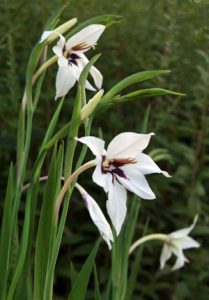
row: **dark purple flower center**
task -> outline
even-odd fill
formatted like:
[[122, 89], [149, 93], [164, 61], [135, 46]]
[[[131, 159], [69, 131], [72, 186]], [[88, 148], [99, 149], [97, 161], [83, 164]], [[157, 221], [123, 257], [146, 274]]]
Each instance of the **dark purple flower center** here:
[[127, 164], [132, 164], [136, 162], [135, 160], [131, 159], [113, 159], [109, 160], [104, 156], [103, 155], [102, 160], [101, 170], [103, 174], [111, 173], [113, 175], [117, 175], [119, 176], [127, 179], [127, 178], [122, 168], [121, 167]]
[[78, 64], [77, 60], [81, 58], [76, 54], [74, 53], [68, 53], [66, 58], [67, 58], [69, 64], [74, 64], [74, 65], [78, 66]]

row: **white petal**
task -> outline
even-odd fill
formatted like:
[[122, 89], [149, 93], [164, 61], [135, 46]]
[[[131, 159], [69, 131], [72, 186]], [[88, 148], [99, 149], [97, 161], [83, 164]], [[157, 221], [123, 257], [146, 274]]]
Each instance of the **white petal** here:
[[73, 64], [71, 64], [72, 69], [73, 68], [76, 78], [77, 82], [78, 81], [83, 70], [83, 66], [82, 68], [81, 64], [78, 63], [77, 66]]
[[174, 271], [181, 268], [186, 264], [184, 263], [189, 261], [188, 260], [184, 255], [182, 250], [181, 249], [181, 248], [172, 247], [172, 251], [176, 256], [177, 258], [175, 263], [173, 267], [172, 268], [173, 272]]
[[83, 52], [90, 50], [88, 49], [94, 46], [99, 38], [103, 32], [105, 28], [105, 26], [104, 25], [96, 24], [92, 24], [83, 29], [79, 32], [77, 33], [68, 40], [66, 44], [68, 50], [73, 49], [75, 46], [82, 45], [87, 48], [81, 51]]
[[141, 134], [130, 132], [125, 132], [118, 135], [112, 140], [107, 149], [107, 157], [111, 159], [112, 158], [136, 158], [137, 155], [148, 146], [151, 136], [155, 133], [145, 134]]
[[40, 39], [39, 43], [41, 43], [45, 41], [53, 32], [54, 31], [44, 31]]
[[100, 208], [94, 199], [78, 184], [76, 184], [77, 189], [78, 189], [82, 196], [85, 202], [87, 208], [89, 212], [91, 218], [93, 222], [97, 227], [102, 237], [106, 242], [110, 250], [112, 246], [111, 243], [112, 241], [113, 243], [113, 238], [112, 231], [108, 222], [107, 221]]
[[65, 45], [66, 41], [64, 37], [65, 36], [63, 36], [59, 34], [60, 38], [58, 42], [57, 43], [57, 47], [61, 48], [63, 51], [63, 49]]
[[138, 196], [144, 199], [150, 199], [148, 200], [154, 199], [156, 198], [154, 193], [152, 191], [145, 177], [145, 176], [135, 169], [130, 166], [132, 165], [126, 165], [122, 168], [126, 177], [126, 178], [121, 177], [117, 175], [117, 177], [121, 184], [129, 190], [134, 193]]
[[64, 56], [60, 56], [58, 59], [58, 63], [59, 67], [68, 67], [68, 61]]
[[170, 258], [172, 254], [172, 253], [169, 246], [165, 243], [162, 249], [162, 250], [160, 258], [160, 269], [163, 269], [166, 263]]
[[197, 248], [200, 247], [200, 244], [192, 238], [188, 236], [184, 236], [186, 237], [180, 238], [178, 240], [178, 244], [180, 245], [181, 249]]
[[92, 66], [90, 70], [90, 73], [92, 77], [97, 88], [97, 89], [101, 89], [103, 81], [103, 75], [101, 73], [96, 67]]
[[56, 45], [56, 47], [55, 45], [52, 49], [55, 54], [59, 57], [61, 57], [63, 55], [63, 51], [65, 44], [65, 39], [62, 35], [58, 34], [60, 38]]
[[58, 70], [56, 78], [56, 95], [55, 99], [59, 98], [60, 97], [65, 96], [68, 92], [74, 85], [76, 81], [76, 78], [72, 68], [69, 66], [65, 67], [59, 67]]
[[[79, 53], [79, 57], [80, 57], [77, 61], [79, 69], [80, 69], [82, 73], [82, 71], [86, 65], [90, 61], [87, 58], [83, 53]], [[97, 88], [100, 84], [100, 77], [99, 73], [101, 74], [95, 67], [91, 67], [90, 72], [94, 80], [94, 82]], [[96, 91], [96, 89], [91, 85], [89, 81], [86, 81], [86, 89], [93, 91]], [[94, 70], [96, 69], [97, 71]]]
[[109, 173], [102, 173], [101, 166], [101, 160], [97, 160], [97, 165], [93, 173], [92, 178], [95, 183], [100, 186], [106, 191], [104, 192], [108, 192], [112, 183], [112, 175]]
[[84, 136], [86, 137], [76, 138], [79, 142], [80, 142], [87, 145], [92, 152], [95, 156], [100, 158], [105, 152], [105, 151], [104, 147], [105, 143], [102, 139], [96, 137], [90, 136]]
[[169, 235], [171, 239], [177, 239], [182, 238], [188, 235], [193, 229], [196, 224], [197, 220], [198, 220], [198, 216], [195, 216], [194, 220], [191, 226], [190, 226], [186, 228], [181, 229], [177, 231], [173, 232], [170, 234]]
[[114, 181], [110, 190], [109, 189], [107, 204], [106, 202], [107, 208], [107, 210], [113, 225], [115, 228], [117, 235], [119, 235], [122, 225], [124, 222], [126, 215], [127, 210], [126, 205], [126, 201], [127, 197], [126, 190], [116, 181], [118, 180], [114, 180]]
[[96, 89], [91, 85], [89, 81], [86, 81], [85, 88], [91, 91], [96, 91]]
[[[92, 66], [90, 70], [90, 73], [92, 77], [97, 88], [97, 89], [101, 89], [103, 80], [103, 77], [101, 73], [96, 67]], [[79, 55], [81, 58], [80, 63], [83, 64], [83, 68], [89, 61], [88, 59], [83, 53], [79, 53]]]
[[54, 53], [59, 57], [62, 57], [63, 55], [63, 51], [61, 47], [58, 47], [57, 45], [52, 48]]
[[141, 173], [145, 175], [155, 173], [161, 173], [166, 176], [165, 171], [162, 171], [152, 159], [152, 158], [147, 155], [143, 153], [140, 153], [137, 157], [137, 163], [133, 165], [136, 168], [140, 171], [141, 171]]
[[[83, 64], [81, 60], [77, 60], [77, 65], [71, 64], [72, 69], [73, 68], [77, 81], [79, 81], [80, 76], [85, 66], [85, 64]], [[88, 82], [90, 81], [86, 81], [85, 88], [92, 91], [96, 91], [96, 89]]]

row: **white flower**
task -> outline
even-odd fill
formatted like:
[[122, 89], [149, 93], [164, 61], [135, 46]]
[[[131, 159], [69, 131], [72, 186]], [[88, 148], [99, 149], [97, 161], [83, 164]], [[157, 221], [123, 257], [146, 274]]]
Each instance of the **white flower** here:
[[179, 230], [167, 235], [166, 241], [163, 247], [160, 259], [160, 269], [164, 268], [165, 264], [169, 259], [173, 253], [177, 258], [172, 270], [176, 270], [184, 266], [185, 262], [189, 262], [187, 258], [184, 255], [183, 250], [191, 248], [195, 248], [200, 247], [200, 244], [196, 241], [190, 237], [188, 236], [194, 227], [197, 221], [198, 217], [197, 215], [194, 219], [193, 224], [189, 227]]
[[108, 222], [107, 221], [100, 208], [94, 199], [93, 199], [77, 182], [76, 187], [79, 191], [81, 194], [83, 198], [90, 215], [91, 218], [93, 222], [97, 227], [102, 237], [107, 244], [109, 249], [113, 248], [112, 247], [111, 243], [114, 241], [112, 231]]
[[140, 134], [129, 132], [125, 132], [116, 136], [108, 146], [106, 151], [104, 147], [105, 143], [103, 140], [96, 137], [89, 136], [76, 139], [79, 141], [87, 145], [96, 157], [97, 166], [93, 174], [93, 181], [100, 186], [104, 188], [105, 192], [108, 192], [107, 209], [109, 215], [118, 235], [120, 231], [126, 215], [126, 202], [127, 196], [126, 189], [127, 189], [144, 199], [154, 199], [155, 195], [150, 188], [144, 175], [155, 173], [161, 173], [167, 176], [169, 176], [167, 172], [162, 171], [150, 157], [142, 152], [148, 145], [151, 137], [154, 133], [146, 134]]
[[[58, 64], [59, 66], [56, 78], [56, 99], [59, 97], [65, 96], [68, 92], [75, 84], [79, 79], [81, 73], [85, 66], [89, 61], [84, 53], [90, 49], [95, 46], [97, 41], [105, 29], [104, 25], [97, 24], [93, 24], [88, 26], [77, 33], [73, 36], [66, 42], [64, 37], [60, 35], [60, 39], [57, 44], [57, 45], [53, 47], [53, 51], [58, 57]], [[100, 89], [102, 85], [103, 77], [99, 70], [92, 66], [90, 70], [90, 73], [93, 78], [96, 88]], [[87, 80], [86, 85], [87, 89], [95, 91], [95, 89]]]

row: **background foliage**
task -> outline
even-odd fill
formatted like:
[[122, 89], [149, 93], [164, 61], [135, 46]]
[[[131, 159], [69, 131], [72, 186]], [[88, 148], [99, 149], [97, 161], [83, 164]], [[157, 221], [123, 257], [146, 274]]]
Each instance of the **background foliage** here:
[[[209, 289], [208, 285], [209, 271], [208, 245], [209, 221], [208, 185], [209, 173], [208, 167], [209, 155], [208, 150], [209, 142], [208, 131], [209, 119], [208, 114], [209, 106], [208, 93], [209, 71], [209, 25], [208, 21], [209, 1], [177, 0], [161, 0], [137, 1], [132, 0], [102, 1], [72, 0], [63, 15], [63, 21], [75, 16], [81, 21], [98, 14], [111, 13], [121, 14], [125, 18], [122, 23], [110, 28], [101, 39], [96, 51], [103, 53], [97, 64], [104, 76], [104, 88], [108, 89], [117, 81], [130, 74], [141, 70], [162, 69], [173, 70], [170, 74], [139, 85], [145, 87], [159, 86], [186, 93], [186, 97], [178, 97], [168, 96], [142, 99], [115, 107], [113, 111], [97, 116], [94, 128], [95, 134], [103, 134], [108, 141], [121, 131], [140, 131], [143, 119], [149, 104], [151, 110], [148, 131], [153, 131], [157, 134], [153, 139], [150, 149], [159, 148], [167, 148], [166, 159], [160, 163], [162, 168], [168, 170], [173, 177], [167, 181], [159, 176], [149, 176], [149, 180], [159, 199], [155, 201], [142, 201], [136, 233], [136, 237], [141, 236], [144, 230], [144, 224], [148, 222], [147, 232], [168, 232], [189, 225], [195, 213], [200, 212], [200, 218], [195, 233], [196, 238], [202, 243], [202, 248], [198, 250], [191, 250], [188, 255], [192, 263], [176, 273], [170, 273], [168, 268], [162, 272], [158, 271], [161, 246], [157, 243], [147, 244], [144, 249], [143, 260], [138, 267], [137, 284], [134, 288], [137, 299], [163, 299], [208, 299]], [[4, 190], [10, 161], [15, 161], [16, 130], [19, 106], [23, 91], [26, 62], [33, 45], [40, 36], [43, 25], [52, 11], [65, 1], [58, 0], [45, 1], [3, 0], [0, 4], [1, 13], [0, 40], [0, 119], [1, 123], [0, 140], [0, 159], [1, 195]], [[64, 299], [69, 290], [70, 280], [79, 269], [90, 250], [97, 236], [97, 232], [92, 224], [79, 196], [75, 194], [69, 210], [69, 221], [66, 227], [62, 250], [57, 268], [56, 285], [57, 299]], [[30, 159], [31, 163], [55, 107], [54, 98], [54, 79], [56, 72], [50, 69], [45, 80], [46, 89], [42, 95], [35, 118]], [[100, 283], [102, 287], [109, 273], [109, 254], [103, 243], [98, 256], [98, 270]], [[99, 190], [91, 182], [91, 172], [89, 176], [81, 177], [84, 183], [102, 206], [105, 201]], [[68, 120], [72, 104], [70, 100], [74, 96], [72, 91], [65, 101], [65, 112], [62, 116], [63, 122]], [[49, 166], [46, 162], [44, 167], [46, 175]], [[92, 299], [91, 288], [90, 284], [89, 291], [89, 299]]]

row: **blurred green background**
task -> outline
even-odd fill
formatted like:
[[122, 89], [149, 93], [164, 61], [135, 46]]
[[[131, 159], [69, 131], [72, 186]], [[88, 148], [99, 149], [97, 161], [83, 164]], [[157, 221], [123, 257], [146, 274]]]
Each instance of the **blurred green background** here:
[[[172, 177], [168, 180], [159, 176], [151, 175], [148, 179], [157, 196], [157, 201], [142, 201], [138, 224], [136, 231], [136, 238], [141, 236], [146, 222], [148, 222], [148, 232], [169, 232], [190, 225], [195, 214], [200, 213], [199, 221], [193, 236], [201, 242], [203, 248], [190, 250], [185, 254], [192, 262], [179, 271], [169, 274], [169, 269], [159, 272], [159, 257], [162, 245], [154, 242], [145, 246], [142, 260], [138, 266], [138, 282], [135, 288], [135, 299], [169, 299], [176, 300], [191, 299], [206, 300], [209, 295], [209, 259], [208, 252], [209, 216], [209, 184], [209, 153], [208, 118], [209, 106], [209, 1], [202, 0], [99, 0], [72, 0], [63, 14], [62, 22], [76, 16], [81, 21], [97, 15], [112, 13], [125, 17], [122, 23], [107, 29], [95, 50], [89, 53], [89, 57], [95, 53], [102, 52], [97, 66], [104, 75], [104, 89], [108, 90], [113, 84], [134, 72], [155, 69], [170, 69], [171, 74], [140, 84], [140, 87], [160, 87], [174, 90], [188, 94], [184, 97], [168, 96], [142, 99], [118, 106], [112, 111], [99, 115], [95, 120], [93, 132], [97, 136], [101, 130], [107, 141], [122, 131], [140, 131], [143, 119], [148, 106], [150, 106], [150, 118], [148, 130], [156, 133], [148, 150], [163, 148], [167, 150], [164, 160], [159, 162], [161, 168], [168, 170]], [[15, 160], [16, 135], [18, 112], [24, 87], [26, 63], [33, 45], [40, 37], [44, 24], [52, 12], [66, 2], [61, 0], [41, 1], [2, 0], [0, 4], [1, 17], [0, 22], [0, 160], [1, 196], [4, 192], [10, 160]], [[72, 201], [57, 270], [55, 291], [58, 299], [64, 299], [69, 289], [69, 278], [73, 277], [74, 268], [78, 270], [98, 235], [96, 230], [92, 224], [80, 198], [76, 193]], [[49, 70], [45, 80], [45, 86], [35, 117], [31, 152], [28, 170], [33, 162], [40, 142], [56, 105], [54, 101], [55, 90], [54, 85], [56, 66]], [[109, 254], [104, 245], [98, 258], [100, 283], [103, 288], [109, 273]], [[95, 197], [104, 208], [105, 196], [101, 196], [100, 190], [91, 181], [91, 174], [81, 177], [85, 186]], [[72, 106], [73, 90], [66, 98], [60, 126], [68, 120]], [[46, 161], [43, 172], [47, 172], [48, 166]], [[88, 300], [92, 297], [90, 284]]]

